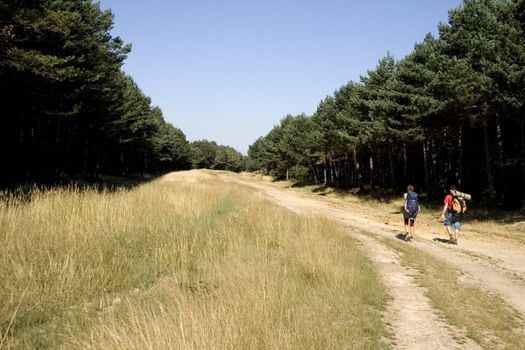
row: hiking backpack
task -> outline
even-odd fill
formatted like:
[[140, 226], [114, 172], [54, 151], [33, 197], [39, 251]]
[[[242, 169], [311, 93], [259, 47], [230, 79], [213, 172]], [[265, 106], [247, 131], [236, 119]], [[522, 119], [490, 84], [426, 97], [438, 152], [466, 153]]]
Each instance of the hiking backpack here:
[[417, 212], [419, 207], [418, 198], [418, 194], [415, 192], [407, 192], [407, 211], [410, 213], [415, 213]]
[[453, 214], [457, 214], [461, 216], [463, 216], [465, 212], [467, 209], [466, 203], [463, 198], [457, 197], [458, 196], [453, 196], [452, 204], [452, 208], [450, 210]]

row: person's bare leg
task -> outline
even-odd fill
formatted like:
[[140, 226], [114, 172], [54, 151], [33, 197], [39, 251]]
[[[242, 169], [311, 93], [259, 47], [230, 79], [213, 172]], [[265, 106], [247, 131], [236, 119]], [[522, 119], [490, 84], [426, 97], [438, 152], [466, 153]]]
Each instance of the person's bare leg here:
[[411, 238], [414, 238], [415, 234], [415, 222], [414, 220], [410, 220], [410, 232]]
[[453, 234], [453, 230], [452, 225], [447, 225], [446, 227], [445, 225], [448, 234], [449, 236], [449, 240], [450, 242], [454, 242], [455, 240], [455, 238]]
[[457, 239], [459, 236], [460, 230], [455, 229], [457, 230], [455, 230], [454, 239], [454, 244], [457, 244]]

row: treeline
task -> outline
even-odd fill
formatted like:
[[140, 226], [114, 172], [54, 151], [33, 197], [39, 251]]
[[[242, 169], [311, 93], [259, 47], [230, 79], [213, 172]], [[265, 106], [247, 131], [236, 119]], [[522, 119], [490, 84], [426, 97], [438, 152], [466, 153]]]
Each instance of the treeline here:
[[99, 4], [86, 0], [49, 0], [31, 1], [1, 0], [0, 5], [0, 92], [2, 113], [0, 135], [2, 161], [1, 183], [10, 183], [28, 180], [54, 180], [68, 176], [95, 177], [101, 174], [125, 175], [189, 167], [189, 146], [184, 134], [164, 120], [161, 110], [151, 105], [151, 100], [145, 96], [131, 78], [122, 72], [121, 67], [130, 49], [120, 38], [111, 36], [109, 32], [113, 24], [113, 15], [109, 10], [101, 11]]
[[[88, 0], [0, 0], [0, 96], [1, 100], [0, 137], [1, 161], [0, 186], [27, 181], [54, 181], [71, 178], [96, 178], [102, 174], [125, 176], [132, 174], [169, 171], [203, 165], [202, 161], [192, 159], [193, 151], [183, 132], [165, 121], [161, 110], [151, 104], [150, 98], [144, 95], [132, 78], [124, 74], [121, 68], [131, 48], [118, 37], [112, 37], [110, 33], [113, 23], [113, 16], [110, 10], [101, 11], [99, 4]], [[233, 159], [232, 150], [227, 149], [216, 157], [221, 167], [226, 167], [223, 152]]]
[[228, 146], [220, 145], [213, 141], [203, 140], [190, 142], [190, 156], [192, 167], [196, 169], [205, 168], [219, 170], [227, 170], [237, 172], [243, 171], [249, 168], [250, 165], [248, 157], [244, 156], [233, 148]]
[[279, 178], [293, 177], [298, 180], [344, 187], [404, 189], [408, 183], [413, 183], [431, 198], [441, 196], [445, 188], [451, 184], [459, 184], [463, 190], [492, 203], [502, 202], [507, 208], [519, 208], [525, 192], [525, 0], [467, 0], [459, 7], [450, 11], [448, 23], [439, 25], [439, 37], [428, 36], [406, 57], [398, 62], [389, 54], [382, 58], [375, 69], [370, 71], [357, 82], [351, 81], [321, 101], [313, 115], [287, 116], [265, 136], [256, 140], [249, 148], [249, 156], [259, 163], [260, 168]]

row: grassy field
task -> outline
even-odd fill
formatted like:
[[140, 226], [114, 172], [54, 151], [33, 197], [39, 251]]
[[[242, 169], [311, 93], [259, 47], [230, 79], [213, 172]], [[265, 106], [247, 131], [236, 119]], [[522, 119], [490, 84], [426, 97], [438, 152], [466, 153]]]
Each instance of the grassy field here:
[[263, 196], [249, 189], [226, 184], [202, 172], [186, 172], [171, 174], [133, 189], [110, 192], [91, 190], [60, 189], [32, 193], [31, 200], [0, 202], [0, 348], [156, 349], [160, 348], [191, 349], [257, 349], [386, 348], [385, 338], [389, 336], [381, 318], [387, 299], [386, 293], [370, 263], [338, 225], [318, 218], [303, 219], [266, 201]]

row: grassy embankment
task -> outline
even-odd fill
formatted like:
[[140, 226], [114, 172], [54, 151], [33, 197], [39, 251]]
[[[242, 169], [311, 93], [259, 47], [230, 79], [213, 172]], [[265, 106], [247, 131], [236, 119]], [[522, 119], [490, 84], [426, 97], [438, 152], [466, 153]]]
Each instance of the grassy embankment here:
[[382, 339], [388, 335], [381, 318], [387, 296], [371, 264], [336, 224], [317, 218], [304, 219], [271, 204], [255, 191], [223, 183], [199, 171], [169, 175], [134, 189], [113, 192], [83, 191], [61, 189], [33, 194], [31, 201], [0, 203], [0, 348], [80, 348], [85, 349], [222, 348], [307, 349], [355, 347], [376, 349], [386, 347]]

